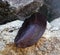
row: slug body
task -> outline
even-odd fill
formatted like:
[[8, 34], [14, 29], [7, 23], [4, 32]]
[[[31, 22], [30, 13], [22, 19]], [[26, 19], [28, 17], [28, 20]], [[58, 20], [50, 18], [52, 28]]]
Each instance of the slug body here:
[[43, 16], [45, 15], [38, 13], [33, 14], [29, 19], [26, 19], [22, 25], [22, 26], [19, 30], [17, 35], [15, 39], [15, 43], [17, 47], [25, 48], [31, 46], [37, 42], [43, 34], [46, 28], [46, 16]]

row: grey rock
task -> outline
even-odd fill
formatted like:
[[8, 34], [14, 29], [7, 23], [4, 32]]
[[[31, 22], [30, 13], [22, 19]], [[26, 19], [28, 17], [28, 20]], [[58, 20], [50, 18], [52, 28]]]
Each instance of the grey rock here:
[[9, 2], [0, 1], [0, 25], [5, 24], [5, 23], [13, 21], [18, 19], [16, 15], [15, 14], [15, 9], [9, 6], [11, 5], [7, 3]]
[[[41, 43], [38, 43], [38, 46], [36, 46], [35, 47], [33, 46], [30, 49], [28, 48], [26, 54], [24, 53], [25, 52], [24, 50], [22, 51], [23, 54], [22, 55], [25, 54], [25, 55], [36, 55], [37, 54], [37, 55], [60, 55], [60, 30], [58, 30], [57, 31], [56, 30], [54, 31], [54, 30], [51, 32], [51, 29], [52, 27], [55, 27], [50, 24], [50, 23], [47, 22], [47, 28], [45, 34], [43, 35], [43, 37], [41, 38], [45, 37], [44, 40], [43, 39], [40, 41]], [[3, 50], [8, 53], [8, 55], [11, 53], [11, 50], [13, 54], [12, 55], [16, 55], [16, 53], [18, 53], [17, 55], [21, 55], [19, 54], [21, 51], [16, 52], [16, 48], [18, 50], [18, 49], [20, 50], [20, 49], [15, 47], [14, 46], [12, 47], [13, 43], [14, 43], [15, 36], [16, 36], [20, 27], [22, 26], [23, 23], [23, 21], [19, 21], [19, 20], [17, 20], [13, 22], [11, 22], [4, 25], [0, 25], [0, 51], [3, 51]], [[7, 43], [9, 45], [9, 47], [6, 48]], [[43, 42], [42, 46], [41, 45], [42, 42]], [[14, 30], [11, 32], [11, 30]], [[5, 54], [2, 54], [2, 55], [5, 55]], [[12, 45], [10, 46], [10, 44]], [[57, 22], [55, 21], [57, 23]], [[41, 42], [41, 41], [43, 41]], [[15, 50], [14, 49], [15, 48]], [[54, 22], [53, 22], [54, 23]], [[60, 23], [60, 22], [59, 22]], [[45, 39], [46, 38], [46, 39]], [[33, 49], [32, 49], [33, 48]], [[7, 49], [8, 49], [8, 50]], [[29, 49], [29, 50], [28, 49]], [[7, 50], [7, 51], [6, 50]], [[4, 52], [3, 52], [4, 53]], [[1, 53], [0, 53], [1, 54]], [[15, 53], [15, 54], [14, 53]]]
[[9, 2], [11, 6], [18, 8], [24, 6], [25, 6], [32, 3], [33, 2], [39, 2], [40, 3], [44, 1], [42, 0], [2, 0], [4, 1], [8, 1]]
[[39, 8], [43, 5], [44, 1], [42, 0], [2, 0], [4, 1], [8, 1], [9, 2], [11, 6], [16, 8], [16, 13], [18, 17], [22, 20], [26, 19], [24, 18], [30, 15], [36, 11], [38, 11]]
[[54, 19], [60, 17], [60, 0], [46, 0], [46, 2], [49, 8], [52, 15], [53, 20]]
[[55, 31], [60, 30], [60, 18], [58, 18], [54, 20], [50, 23], [53, 27], [51, 30], [57, 30]]

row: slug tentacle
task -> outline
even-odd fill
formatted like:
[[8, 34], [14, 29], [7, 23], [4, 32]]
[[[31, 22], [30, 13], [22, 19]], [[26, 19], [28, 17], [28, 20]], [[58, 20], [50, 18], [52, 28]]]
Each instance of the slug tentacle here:
[[46, 16], [42, 15], [44, 14], [37, 13], [35, 13], [32, 15], [31, 16], [28, 20], [27, 18], [22, 25], [22, 26], [19, 30], [17, 35], [15, 39], [15, 43], [18, 47], [25, 48], [31, 46], [36, 43], [43, 34], [46, 28], [46, 24], [47, 20], [46, 22]]

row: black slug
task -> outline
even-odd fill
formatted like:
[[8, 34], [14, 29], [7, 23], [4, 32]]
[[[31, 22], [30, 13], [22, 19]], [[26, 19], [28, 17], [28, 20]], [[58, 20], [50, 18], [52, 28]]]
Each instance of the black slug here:
[[14, 41], [15, 41], [16, 46], [21, 48], [25, 48], [31, 46], [37, 42], [43, 34], [46, 28], [46, 23], [47, 25], [46, 21], [47, 23], [46, 16], [44, 16], [44, 15], [37, 12], [37, 13], [32, 14], [30, 18], [26, 19], [22, 25], [22, 26], [19, 30], [17, 35]]

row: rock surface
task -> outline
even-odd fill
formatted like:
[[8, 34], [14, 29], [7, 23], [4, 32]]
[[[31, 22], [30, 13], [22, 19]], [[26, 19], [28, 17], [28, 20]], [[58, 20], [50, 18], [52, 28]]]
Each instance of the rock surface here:
[[43, 4], [43, 0], [0, 0], [0, 25], [5, 24], [12, 21], [22, 19], [20, 20], [25, 20], [27, 18], [33, 13], [39, 9]]
[[49, 14], [53, 17], [51, 19], [59, 18], [60, 16], [60, 0], [45, 0], [46, 3], [49, 8], [51, 14]]
[[2, 0], [4, 1], [8, 1], [9, 2], [11, 6], [18, 8], [18, 7], [22, 7], [23, 5], [23, 7], [27, 5], [32, 3], [33, 2], [37, 2], [42, 4], [43, 0]]
[[[58, 18], [54, 20], [50, 23], [47, 22], [47, 27], [46, 30], [43, 36], [42, 36], [42, 38], [40, 38], [40, 40], [35, 44], [33, 46], [27, 48], [24, 48], [24, 49], [23, 48], [19, 48], [15, 46], [15, 44], [14, 44], [14, 38], [15, 38], [15, 36], [17, 35], [19, 29], [21, 26], [23, 22], [23, 21], [19, 21], [19, 20], [13, 21], [13, 22], [8, 23], [4, 25], [0, 25], [0, 55], [60, 55], [60, 18]], [[27, 16], [25, 14], [30, 14], [31, 13], [31, 11], [38, 10], [37, 8], [39, 8], [41, 5], [38, 5], [42, 3], [42, 4], [44, 4], [41, 2], [41, 3], [38, 2], [37, 3], [33, 2], [33, 0], [28, 0], [28, 1], [26, 0], [27, 2], [24, 2], [23, 0], [17, 0], [17, 2], [16, 2], [16, 0], [5, 0], [5, 1], [8, 1], [11, 4], [11, 6], [13, 6], [17, 8], [20, 6], [20, 8], [19, 9], [17, 9], [17, 13], [19, 16], [21, 15], [21, 16]], [[18, 4], [16, 4], [18, 1], [21, 1], [24, 2], [24, 3], [22, 3], [23, 6], [22, 6], [23, 8], [21, 8], [21, 6], [20, 5], [22, 5], [21, 4], [18, 6], [19, 3]], [[54, 5], [53, 7], [55, 7], [55, 2], [57, 2], [58, 0], [52, 0], [55, 1], [54, 3], [52, 2], [53, 5]], [[38, 0], [38, 1], [43, 1], [43, 0]], [[57, 8], [56, 9], [57, 10], [58, 7], [57, 7], [58, 5], [56, 5]], [[30, 13], [26, 13], [26, 11]], [[51, 0], [49, 0], [49, 3]], [[10, 2], [10, 1], [13, 1], [13, 2]], [[27, 7], [27, 4], [28, 4], [28, 7]], [[21, 12], [21, 9], [22, 9], [22, 12]], [[31, 9], [30, 11], [29, 9]], [[21, 13], [19, 13], [20, 11]], [[54, 10], [55, 8], [53, 9]], [[59, 11], [58, 14], [59, 14]], [[24, 3], [26, 3], [24, 4]], [[26, 8], [26, 10], [25, 9]], [[37, 1], [37, 0], [36, 0]], [[29, 4], [28, 3], [29, 3]], [[59, 4], [59, 3], [58, 3]], [[51, 5], [51, 4], [50, 4]], [[26, 6], [25, 5], [26, 5]], [[36, 6], [36, 7], [35, 7]], [[27, 7], [27, 8], [26, 7]], [[21, 8], [21, 9], [20, 9]], [[35, 9], [36, 8], [36, 9]], [[54, 11], [55, 12], [55, 11]], [[56, 14], [55, 14], [56, 15]], [[54, 16], [55, 17], [55, 16]]]
[[42, 0], [2, 0], [4, 1], [8, 1], [8, 2], [11, 6], [16, 8], [16, 13], [18, 17], [22, 20], [23, 20], [28, 16], [29, 16], [34, 12], [38, 11], [39, 8], [43, 5], [44, 1]]
[[[17, 33], [23, 22], [23, 21], [16, 20], [16, 21], [8, 23], [4, 25], [0, 25], [0, 55], [60, 55], [60, 46], [59, 48], [60, 44], [60, 29], [55, 30], [57, 29], [53, 29], [56, 27], [54, 23], [56, 22], [56, 24], [59, 24], [60, 22], [57, 22], [57, 20], [60, 20], [60, 18], [58, 19], [57, 19], [53, 21], [50, 23], [47, 22], [47, 27], [45, 32], [43, 36], [42, 35], [42, 39], [41, 37], [40, 40], [34, 45], [30, 47], [26, 48], [25, 49], [16, 47], [14, 43], [14, 39]], [[59, 29], [60, 27], [59, 28], [60, 25], [58, 25], [58, 27]], [[15, 25], [14, 26], [14, 24], [15, 24]]]
[[16, 16], [15, 12], [15, 8], [9, 6], [11, 5], [7, 2], [3, 2], [5, 1], [0, 0], [0, 25], [5, 24], [8, 22], [15, 21], [13, 20], [17, 20], [20, 19]]

